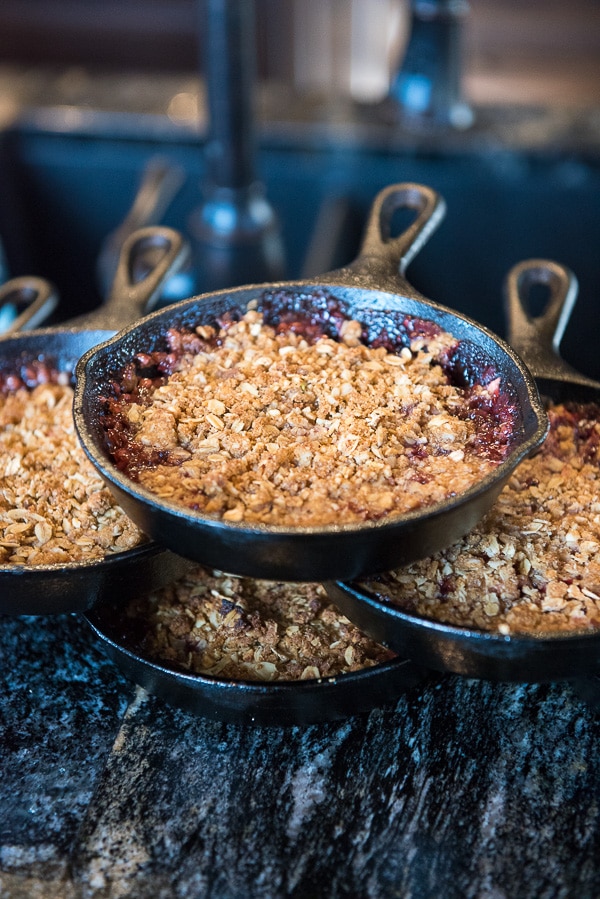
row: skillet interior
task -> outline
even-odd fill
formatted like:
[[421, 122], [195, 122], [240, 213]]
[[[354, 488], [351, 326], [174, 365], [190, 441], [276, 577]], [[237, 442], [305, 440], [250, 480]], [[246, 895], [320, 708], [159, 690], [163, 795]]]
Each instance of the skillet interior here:
[[[347, 579], [389, 568], [428, 555], [469, 531], [489, 508], [516, 464], [542, 441], [548, 425], [532, 378], [514, 352], [486, 329], [467, 318], [423, 298], [398, 273], [399, 264], [397, 247], [381, 238], [379, 246], [380, 258], [373, 254], [373, 227], [366, 248], [354, 265], [314, 282], [246, 287], [184, 301], [149, 316], [83, 357], [78, 366], [75, 421], [84, 449], [130, 517], [155, 540], [207, 566], [246, 576], [295, 581]], [[331, 526], [318, 529], [243, 525], [203, 516], [161, 500], [120, 474], [106, 455], [100, 418], [101, 400], [110, 382], [136, 353], [159, 349], [167, 327], [183, 328], [213, 322], [216, 316], [234, 308], [245, 310], [248, 302], [258, 297], [263, 289], [283, 289], [305, 296], [322, 287], [334, 295], [350, 316], [380, 326], [392, 327], [395, 316], [408, 315], [432, 320], [463, 342], [466, 363], [476, 369], [482, 355], [494, 364], [522, 411], [518, 442], [509, 459], [474, 488], [449, 501], [393, 519], [348, 526]], [[395, 192], [405, 200], [405, 186], [395, 186], [386, 190], [374, 203], [376, 225], [384, 235], [394, 208]], [[395, 292], [372, 289], [378, 272], [387, 289], [394, 282]], [[390, 277], [391, 257], [395, 259], [396, 276]]]

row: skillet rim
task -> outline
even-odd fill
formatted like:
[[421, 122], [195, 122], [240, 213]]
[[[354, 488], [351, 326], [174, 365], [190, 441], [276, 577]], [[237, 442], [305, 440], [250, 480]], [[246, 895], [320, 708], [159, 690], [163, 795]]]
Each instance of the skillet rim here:
[[[317, 536], [330, 533], [351, 533], [367, 530], [385, 530], [402, 521], [409, 523], [430, 518], [449, 506], [454, 508], [487, 491], [490, 486], [508, 475], [524, 457], [530, 454], [543, 442], [548, 430], [548, 420], [534, 379], [525, 363], [509, 344], [488, 328], [466, 315], [423, 297], [415, 291], [405, 293], [350, 286], [345, 282], [325, 279], [321, 281], [285, 281], [239, 287], [195, 296], [150, 313], [84, 353], [77, 363], [74, 408], [74, 418], [80, 440], [90, 460], [104, 477], [128, 493], [138, 496], [150, 505], [176, 517], [207, 523], [228, 532], [269, 534], [286, 536], [303, 535]], [[361, 298], [373, 293], [391, 303], [419, 304], [436, 314], [468, 329], [468, 335], [458, 336], [445, 323], [441, 325], [460, 341], [469, 340], [474, 344], [476, 336], [482, 335], [503, 355], [505, 366], [508, 359], [521, 379], [527, 399], [519, 408], [522, 413], [519, 440], [512, 448], [507, 458], [477, 483], [450, 500], [445, 500], [397, 516], [351, 524], [315, 526], [252, 525], [241, 522], [228, 522], [206, 513], [201, 515], [184, 507], [166, 502], [119, 471], [96, 440], [87, 418], [85, 407], [92, 390], [94, 401], [98, 399], [96, 379], [90, 370], [104, 353], [109, 353], [113, 358], [109, 365], [114, 370], [114, 349], [120, 348], [140, 329], [151, 328], [154, 323], [165, 319], [175, 311], [183, 315], [207, 302], [218, 302], [252, 292], [258, 295], [265, 290], [295, 290], [302, 292], [319, 290], [322, 286], [333, 292], [358, 291]], [[412, 317], [426, 317], [394, 306], [380, 311], [404, 313]], [[529, 436], [525, 435], [528, 417], [536, 421]], [[498, 373], [503, 376], [514, 373], [499, 369]], [[169, 327], [179, 327], [179, 323], [170, 322]], [[230, 308], [242, 308], [231, 301]], [[103, 371], [102, 377], [111, 376]]]

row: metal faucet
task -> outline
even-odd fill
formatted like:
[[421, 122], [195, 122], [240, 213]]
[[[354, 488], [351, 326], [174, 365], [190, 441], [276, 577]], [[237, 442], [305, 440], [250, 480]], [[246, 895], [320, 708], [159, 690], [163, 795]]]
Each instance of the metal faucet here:
[[473, 121], [473, 112], [462, 96], [462, 47], [461, 42], [463, 21], [469, 10], [467, 0], [411, 0], [410, 12], [411, 16], [409, 40], [403, 60], [390, 88], [390, 98], [396, 103], [402, 119], [407, 122], [440, 124], [459, 129], [469, 128]]
[[205, 51], [205, 65], [210, 119], [206, 153], [207, 174], [204, 185], [204, 200], [191, 216], [189, 228], [195, 263], [203, 292], [241, 284], [282, 279], [285, 270], [284, 247], [276, 214], [267, 197], [265, 188], [256, 171], [256, 144], [254, 116], [255, 57], [254, 0], [200, 0], [199, 6]]

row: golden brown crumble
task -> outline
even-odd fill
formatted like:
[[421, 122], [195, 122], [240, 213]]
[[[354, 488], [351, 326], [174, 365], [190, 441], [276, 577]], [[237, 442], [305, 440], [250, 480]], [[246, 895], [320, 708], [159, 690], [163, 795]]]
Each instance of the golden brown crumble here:
[[193, 673], [228, 679], [261, 681], [298, 680], [328, 677], [359, 670], [392, 659], [393, 653], [366, 637], [329, 602], [324, 588], [316, 584], [291, 584], [237, 577], [196, 567], [176, 583], [142, 598], [133, 599], [119, 614], [118, 630], [127, 632], [127, 647], [159, 663], [166, 663]]
[[429, 558], [360, 583], [382, 599], [408, 612], [446, 623], [504, 633], [551, 633], [600, 626], [600, 407], [593, 405], [557, 405], [549, 409], [551, 431], [540, 453], [520, 464], [491, 511], [471, 533], [451, 547]]
[[30, 390], [24, 387], [8, 392], [0, 392], [0, 566], [62, 564], [100, 559], [107, 554], [132, 548], [145, 539], [116, 503], [87, 459], [76, 438], [72, 413], [73, 389], [66, 383], [41, 383]]
[[[465, 390], [451, 383], [438, 359], [456, 345], [456, 338], [440, 329], [425, 337], [417, 335], [400, 352], [390, 352], [383, 346], [368, 346], [360, 341], [361, 324], [350, 320], [342, 322], [339, 341], [323, 335], [314, 343], [292, 330], [279, 331], [265, 324], [261, 313], [252, 309], [217, 335], [208, 325], [196, 329], [208, 343], [204, 350], [183, 354], [174, 373], [159, 386], [136, 397], [128, 395], [118, 410], [137, 481], [157, 496], [231, 522], [292, 526], [323, 526], [396, 516], [466, 491], [499, 463], [487, 443], [479, 438], [477, 417], [465, 410]], [[470, 400], [483, 405], [499, 392], [498, 378], [471, 388]]]

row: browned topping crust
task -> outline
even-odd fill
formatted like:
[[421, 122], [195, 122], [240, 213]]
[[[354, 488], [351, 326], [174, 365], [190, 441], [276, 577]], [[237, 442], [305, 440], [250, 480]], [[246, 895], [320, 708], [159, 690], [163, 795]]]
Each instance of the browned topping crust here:
[[170, 332], [168, 362], [174, 371], [167, 379], [147, 376], [165, 361], [159, 354], [138, 356], [116, 388], [116, 398], [107, 398], [105, 422], [108, 447], [117, 465], [158, 497], [233, 522], [316, 527], [393, 517], [466, 491], [492, 470], [508, 453], [514, 433], [514, 409], [500, 399], [499, 377], [466, 387], [453, 382], [448, 367], [458, 342], [432, 322], [414, 321], [405, 346], [364, 345], [363, 324], [342, 318], [334, 339], [312, 322], [266, 324], [262, 313], [251, 309], [238, 321], [222, 322], [220, 329], [200, 325], [192, 335]]
[[446, 550], [411, 565], [362, 582], [372, 593], [405, 611], [450, 624], [508, 633], [550, 633], [600, 627], [600, 406], [567, 404], [549, 408], [551, 431], [539, 454], [519, 465], [491, 512], [470, 534]]
[[178, 582], [140, 599], [134, 599], [122, 610], [116, 626], [121, 636], [126, 635], [126, 646], [153, 661], [194, 673], [227, 679], [260, 681], [301, 680], [329, 677], [370, 667], [393, 658], [393, 653], [366, 637], [329, 603], [324, 588], [316, 584], [292, 584], [242, 578], [198, 568], [190, 571]]
[[62, 564], [100, 559], [107, 554], [129, 549], [146, 539], [117, 505], [81, 449], [75, 434], [72, 412], [73, 392], [67, 377], [54, 376], [54, 382], [43, 380], [30, 390], [17, 378], [5, 380], [0, 389], [0, 565], [29, 565]]

